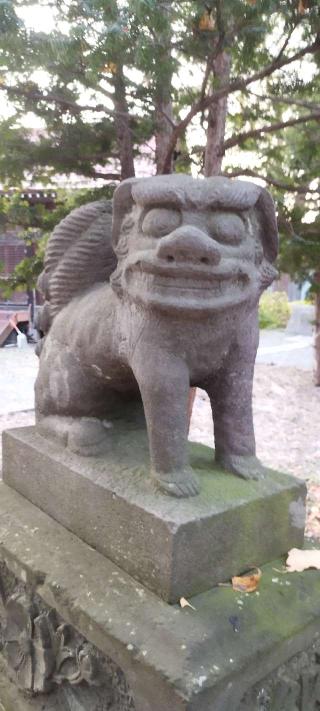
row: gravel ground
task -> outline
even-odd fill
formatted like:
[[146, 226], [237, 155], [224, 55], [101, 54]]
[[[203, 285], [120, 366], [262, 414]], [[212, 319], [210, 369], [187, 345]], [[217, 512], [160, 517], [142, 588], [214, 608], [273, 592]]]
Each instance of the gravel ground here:
[[[320, 537], [320, 389], [314, 386], [311, 371], [306, 371], [291, 367], [286, 368], [267, 365], [257, 364], [255, 372], [253, 405], [257, 452], [263, 463], [272, 468], [278, 469], [306, 480], [308, 487], [308, 518], [306, 532], [308, 536]], [[191, 423], [190, 439], [213, 446], [212, 424], [210, 406], [206, 393], [198, 390]]]
[[[257, 363], [254, 386], [254, 416], [257, 447], [257, 452], [263, 463], [273, 468], [287, 472], [307, 480], [309, 490], [307, 534], [320, 537], [320, 389], [314, 386], [312, 380], [312, 372], [290, 367], [285, 368]], [[213, 446], [213, 439], [210, 406], [206, 394], [198, 389], [192, 418], [190, 434], [191, 439]], [[0, 432], [7, 428], [34, 424], [34, 411], [24, 411], [0, 415]]]
[[[284, 368], [258, 364], [255, 371], [253, 407], [257, 449], [258, 455], [266, 465], [295, 475], [305, 479], [311, 479], [320, 484], [320, 389], [313, 385], [311, 372], [299, 370], [295, 368]], [[213, 446], [212, 427], [210, 405], [206, 393], [198, 390], [191, 424], [190, 435], [191, 439]]]

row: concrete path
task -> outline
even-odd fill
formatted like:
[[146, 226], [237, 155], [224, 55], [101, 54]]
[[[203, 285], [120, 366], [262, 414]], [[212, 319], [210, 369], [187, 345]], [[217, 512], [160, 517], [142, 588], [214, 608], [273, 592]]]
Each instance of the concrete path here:
[[[12, 412], [33, 409], [34, 405], [34, 385], [38, 368], [38, 359], [34, 353], [34, 346], [30, 345], [21, 350], [13, 347], [7, 348], [0, 348], [0, 415]], [[282, 331], [262, 330], [260, 336], [260, 345], [257, 359], [257, 363], [272, 364], [285, 367], [292, 366], [305, 370], [313, 370], [313, 339], [309, 336], [291, 336]]]
[[38, 359], [34, 352], [34, 345], [29, 345], [22, 349], [14, 347], [4, 348], [0, 348], [0, 415], [11, 412], [27, 410], [34, 408], [34, 384], [38, 369]]
[[304, 370], [313, 370], [314, 366], [314, 356], [313, 337], [302, 335], [291, 335], [282, 330], [269, 330], [265, 329], [260, 332], [260, 343], [257, 358], [257, 363], [271, 364], [282, 367], [288, 367], [292, 366]]

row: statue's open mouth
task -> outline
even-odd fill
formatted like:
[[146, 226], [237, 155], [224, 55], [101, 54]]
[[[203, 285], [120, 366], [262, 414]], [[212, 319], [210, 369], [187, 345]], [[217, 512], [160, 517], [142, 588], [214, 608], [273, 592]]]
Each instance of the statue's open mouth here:
[[242, 303], [250, 298], [250, 294], [254, 286], [249, 266], [248, 271], [235, 259], [222, 260], [218, 265], [198, 264], [187, 262], [166, 262], [157, 258], [141, 255], [141, 258], [127, 264], [124, 273], [124, 278], [127, 284], [126, 289], [132, 300], [161, 310], [173, 310], [193, 314], [203, 315]]
[[204, 291], [212, 294], [218, 296], [229, 290], [238, 289], [243, 290], [248, 286], [250, 279], [248, 273], [234, 263], [223, 266], [223, 265], [213, 268], [206, 265], [195, 265], [186, 263], [178, 264], [169, 262], [167, 263], [162, 260], [154, 260], [142, 259], [130, 265], [129, 269], [137, 276], [137, 273], [143, 275], [152, 276], [152, 282], [153, 286], [162, 290], [168, 290], [183, 291], [188, 290], [197, 292]]
[[244, 289], [248, 283], [248, 278], [244, 275], [234, 277], [231, 275], [216, 275], [211, 280], [203, 278], [198, 282], [195, 281], [194, 277], [183, 277], [180, 275], [167, 277], [168, 276], [155, 277], [153, 281], [155, 287], [159, 287], [166, 290], [176, 290], [182, 292], [186, 290], [202, 292], [204, 291], [216, 296], [222, 295], [226, 291], [230, 289], [237, 288]]

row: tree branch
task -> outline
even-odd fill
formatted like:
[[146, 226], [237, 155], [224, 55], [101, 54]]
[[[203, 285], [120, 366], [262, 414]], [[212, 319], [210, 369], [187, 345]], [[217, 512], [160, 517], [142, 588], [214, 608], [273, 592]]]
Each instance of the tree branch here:
[[171, 156], [178, 139], [183, 133], [195, 115], [203, 111], [221, 98], [232, 93], [245, 90], [247, 86], [256, 81], [265, 78], [281, 68], [301, 59], [308, 54], [313, 54], [320, 49], [320, 37], [318, 34], [316, 40], [310, 45], [308, 45], [289, 57], [282, 57], [281, 51], [278, 55], [272, 62], [253, 74], [247, 77], [240, 77], [219, 88], [206, 98], [199, 99], [194, 103], [185, 117], [176, 127], [173, 131], [164, 166], [163, 173], [168, 172], [167, 168], [171, 161]]
[[273, 103], [280, 103], [294, 106], [295, 105], [317, 111], [320, 110], [320, 104], [293, 98], [289, 97], [279, 97], [271, 95], [265, 94], [258, 94], [253, 91], [249, 89], [247, 93], [253, 96], [259, 100], [267, 100]]
[[117, 173], [107, 172], [101, 172], [94, 170], [91, 171], [91, 176], [96, 179], [101, 178], [107, 180], [120, 181], [121, 179], [121, 175]]
[[[87, 88], [90, 88], [95, 91], [101, 92], [101, 93], [112, 101], [114, 100], [114, 94], [103, 87], [99, 84], [98, 86], [94, 86], [87, 84]], [[106, 77], [102, 75], [98, 75], [99, 81], [106, 81]]]
[[222, 148], [223, 153], [232, 147], [240, 144], [250, 138], [255, 138], [276, 131], [301, 123], [305, 123], [308, 121], [320, 121], [320, 109], [319, 111], [307, 114], [285, 121], [281, 121], [267, 125], [265, 125], [260, 128], [253, 129], [249, 131], [233, 135], [230, 139], [228, 139], [223, 143]]
[[223, 25], [222, 18], [221, 0], [217, 0], [216, 6], [217, 13], [218, 39], [214, 37], [212, 50], [207, 58], [203, 79], [200, 91], [200, 96], [199, 100], [200, 102], [204, 101], [211, 72], [214, 70], [214, 63], [220, 53], [223, 51], [226, 33]]
[[290, 183], [286, 183], [279, 180], [268, 175], [263, 175], [256, 171], [249, 169], [238, 169], [240, 170], [228, 171], [221, 174], [229, 178], [234, 178], [242, 176], [247, 176], [259, 178], [268, 184], [288, 192], [293, 192], [298, 194], [302, 194], [311, 193], [320, 194], [320, 188], [311, 188], [307, 185], [294, 185]]
[[301, 15], [295, 22], [292, 27], [285, 39], [285, 40], [279, 51], [279, 52], [276, 58], [276, 61], [279, 61], [282, 57], [287, 47], [294, 32], [301, 21]]
[[6, 91], [8, 95], [21, 96], [25, 98], [36, 102], [41, 101], [48, 103], [52, 102], [58, 105], [63, 109], [79, 114], [83, 111], [102, 112], [117, 118], [120, 118], [125, 115], [123, 112], [115, 111], [107, 108], [101, 104], [94, 106], [90, 106], [80, 105], [62, 96], [51, 92], [44, 93], [38, 89], [30, 89], [20, 86], [12, 86], [4, 84], [0, 84], [0, 90]]
[[248, 77], [235, 79], [225, 86], [217, 90], [211, 97], [207, 97], [204, 103], [206, 108], [213, 102], [224, 96], [239, 90], [243, 90], [250, 84], [271, 75], [275, 71], [281, 69], [281, 68], [301, 59], [307, 54], [313, 54], [320, 50], [320, 34], [313, 44], [308, 45], [289, 57], [279, 58], [279, 54], [270, 64]]
[[174, 130], [176, 126], [176, 125], [174, 121], [171, 118], [162, 108], [158, 107], [158, 111], [167, 121]]
[[215, 41], [213, 47], [212, 51], [207, 59], [204, 75], [200, 92], [200, 101], [205, 100], [206, 92], [210, 75], [214, 68], [214, 63], [218, 56], [223, 50], [224, 40], [225, 35], [224, 34], [222, 27], [220, 27], [219, 32], [219, 36], [218, 41]]

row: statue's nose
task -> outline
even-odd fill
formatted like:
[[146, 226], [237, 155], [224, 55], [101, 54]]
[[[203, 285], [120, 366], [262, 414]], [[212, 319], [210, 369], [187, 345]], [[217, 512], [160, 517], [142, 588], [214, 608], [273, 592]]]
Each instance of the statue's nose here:
[[219, 244], [195, 226], [187, 225], [178, 228], [171, 233], [160, 240], [157, 250], [158, 257], [169, 262], [174, 262], [178, 263], [185, 262], [196, 264], [200, 264], [215, 265], [219, 263], [221, 258]]

